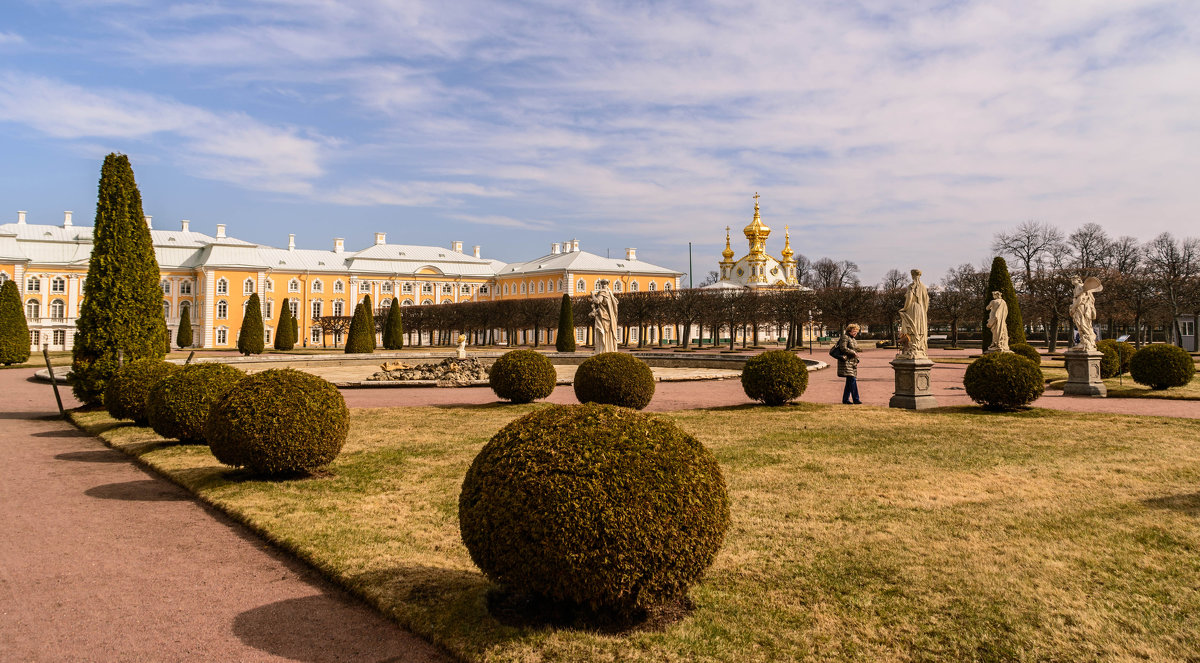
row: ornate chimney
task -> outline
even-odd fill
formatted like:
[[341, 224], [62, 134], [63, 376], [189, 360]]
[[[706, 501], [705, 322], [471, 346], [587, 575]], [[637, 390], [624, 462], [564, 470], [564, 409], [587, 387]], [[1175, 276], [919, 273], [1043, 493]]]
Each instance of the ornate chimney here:
[[26, 224], [26, 219], [27, 211], [17, 211], [17, 224], [22, 225]]
[[481, 258], [481, 246], [476, 244], [473, 248], [473, 254], [475, 258]]
[[73, 212], [71, 211], [64, 211], [64, 217], [63, 228], [70, 227], [74, 224], [72, 220]]
[[289, 234], [288, 251], [295, 251], [295, 234]]
[[191, 222], [187, 219], [183, 219], [181, 222], [181, 231], [187, 233], [185, 232], [190, 232], [189, 227]]
[[334, 252], [339, 254], [344, 252], [344, 238], [334, 238]]
[[451, 241], [451, 250], [458, 253], [462, 253], [463, 243], [462, 241], [456, 241]]
[[386, 233], [376, 232], [375, 235], [375, 245], [382, 245], [386, 244]]
[[551, 244], [551, 252], [550, 250], [551, 255], [559, 255], [561, 252], [561, 247], [560, 243], [556, 242]]
[[636, 254], [636, 248], [626, 248], [626, 261], [637, 261]]
[[152, 222], [152, 216], [148, 215], [147, 214], [144, 218], [146, 225], [148, 229], [153, 229]]
[[226, 224], [216, 224], [216, 239], [226, 239]]

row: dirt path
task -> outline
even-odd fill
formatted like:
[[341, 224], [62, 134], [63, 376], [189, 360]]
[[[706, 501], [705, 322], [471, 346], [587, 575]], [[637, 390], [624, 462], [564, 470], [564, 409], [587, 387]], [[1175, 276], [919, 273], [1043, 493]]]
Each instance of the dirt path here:
[[125, 457], [58, 419], [49, 385], [27, 381], [33, 370], [0, 370], [0, 442], [5, 460], [0, 496], [0, 659], [14, 661], [448, 661], [429, 644], [408, 634], [364, 604], [331, 585], [306, 566], [276, 552], [255, 535], [191, 498], [185, 491], [136, 467]]

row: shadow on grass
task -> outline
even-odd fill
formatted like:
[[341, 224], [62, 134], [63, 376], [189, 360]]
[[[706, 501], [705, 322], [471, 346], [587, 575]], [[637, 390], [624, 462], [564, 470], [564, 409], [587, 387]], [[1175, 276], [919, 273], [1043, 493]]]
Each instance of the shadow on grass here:
[[1179, 512], [1189, 516], [1200, 517], [1200, 492], [1190, 494], [1174, 495], [1148, 499], [1141, 501], [1147, 506], [1152, 508], [1165, 509]]
[[90, 497], [126, 501], [145, 501], [149, 502], [164, 501], [185, 501], [190, 500], [191, 496], [178, 487], [168, 482], [157, 479], [147, 479], [98, 485], [83, 491]]

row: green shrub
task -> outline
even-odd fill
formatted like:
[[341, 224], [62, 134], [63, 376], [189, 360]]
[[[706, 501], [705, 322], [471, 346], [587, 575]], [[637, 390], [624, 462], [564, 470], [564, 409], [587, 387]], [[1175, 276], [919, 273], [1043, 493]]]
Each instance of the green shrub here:
[[213, 407], [205, 431], [212, 452], [219, 461], [227, 465], [246, 468], [257, 474], [270, 475], [308, 472], [328, 464], [340, 453], [349, 429], [349, 414], [343, 398], [334, 385], [319, 377], [293, 369], [270, 369], [245, 378], [232, 387]]
[[147, 405], [151, 391], [161, 380], [181, 369], [179, 365], [156, 359], [143, 359], [126, 364], [108, 381], [104, 397], [104, 405], [109, 414], [117, 419], [129, 419], [142, 426], [148, 423]]
[[1044, 381], [1040, 368], [1024, 356], [1014, 353], [991, 353], [982, 356], [969, 365], [964, 376], [964, 385], [967, 395], [975, 402], [989, 409], [1008, 410], [1023, 407], [1037, 399], [1044, 391]]
[[1100, 361], [1100, 378], [1105, 379], [1116, 377], [1120, 372], [1121, 364], [1119, 351], [1114, 340], [1101, 340], [1096, 343], [1097, 348], [1102, 354]]
[[7, 365], [28, 361], [31, 353], [30, 336], [16, 281], [6, 280], [0, 288], [0, 363]]
[[581, 403], [611, 404], [640, 410], [646, 407], [652, 399], [655, 389], [654, 376], [646, 363], [626, 353], [612, 352], [596, 354], [580, 364], [574, 378], [574, 393]]
[[261, 302], [257, 293], [252, 293], [249, 298], [245, 307], [242, 322], [237, 341], [237, 348], [243, 355], [248, 356], [252, 354], [261, 354], [265, 348], [265, 331], [262, 314]]
[[557, 381], [557, 373], [551, 361], [540, 353], [532, 350], [516, 350], [505, 353], [493, 364], [489, 372], [489, 385], [499, 398], [516, 403], [527, 403], [547, 397], [553, 392]]
[[1116, 352], [1118, 363], [1117, 372], [1113, 376], [1125, 374], [1129, 372], [1133, 354], [1136, 352], [1136, 348], [1130, 343], [1109, 339], [1105, 339], [1097, 342], [1097, 347], [1103, 350], [1101, 346], [1106, 346], [1111, 348]]
[[1041, 356], [1037, 349], [1026, 343], [1018, 343], [1010, 345], [1011, 351], [1032, 361], [1040, 370], [1041, 362]]
[[190, 307], [184, 307], [181, 314], [179, 325], [176, 337], [176, 345], [180, 348], [187, 348], [193, 345], [193, 332], [190, 317]]
[[559, 352], [576, 352], [576, 346], [573, 317], [573, 304], [569, 294], [564, 293], [561, 299], [558, 331], [556, 337], [556, 350]]
[[281, 303], [281, 310], [276, 325], [275, 336], [273, 342], [273, 346], [275, 350], [284, 351], [289, 351], [293, 349], [297, 341], [297, 328], [296, 319], [292, 316], [290, 303], [289, 299], [284, 298]]
[[187, 443], [203, 443], [206, 424], [212, 407], [225, 393], [246, 376], [243, 372], [229, 365], [214, 363], [200, 363], [186, 366], [162, 379], [151, 389], [147, 404], [148, 421], [155, 432], [164, 437], [171, 438]]
[[986, 350], [992, 343], [992, 333], [987, 324], [989, 313], [986, 308], [992, 299], [992, 292], [1000, 291], [1008, 309], [1006, 324], [1009, 336], [1010, 348], [1018, 344], [1025, 344], [1026, 340], [1020, 304], [1004, 258], [996, 256], [993, 261], [987, 284], [983, 292], [979, 293], [982, 297], [981, 309], [983, 313], [981, 332], [982, 349]]
[[370, 308], [371, 304], [369, 294], [356, 307], [352, 318], [345, 348], [345, 353], [373, 353], [375, 349], [375, 328], [373, 314]]
[[402, 306], [398, 298], [393, 298], [390, 306], [388, 312], [383, 333], [383, 347], [388, 350], [398, 350], [403, 348], [404, 344], [404, 336], [402, 314]]
[[515, 420], [496, 433], [475, 458], [464, 479], [459, 504], [460, 531], [472, 559], [486, 575], [504, 589], [633, 616], [641, 609], [683, 597], [713, 562], [729, 524], [729, 500], [723, 475], [712, 453], [672, 421], [608, 405], [584, 404], [543, 408]]
[[771, 406], [781, 405], [799, 398], [808, 386], [808, 373], [806, 364], [793, 353], [785, 350], [777, 350], [762, 353], [746, 361], [742, 372], [741, 381], [743, 389], [748, 397]]
[[1162, 389], [1187, 385], [1195, 374], [1195, 364], [1190, 355], [1183, 349], [1170, 344], [1151, 344], [1143, 347], [1135, 352], [1130, 361], [1130, 374], [1135, 382], [1156, 389]]

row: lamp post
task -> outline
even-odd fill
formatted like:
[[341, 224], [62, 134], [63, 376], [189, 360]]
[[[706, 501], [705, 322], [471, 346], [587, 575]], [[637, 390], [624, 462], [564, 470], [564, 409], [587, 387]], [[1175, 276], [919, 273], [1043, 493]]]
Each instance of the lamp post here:
[[814, 314], [819, 315], [822, 313], [820, 309], [808, 309], [809, 323], [809, 351], [811, 356], [813, 353], [814, 318]]

